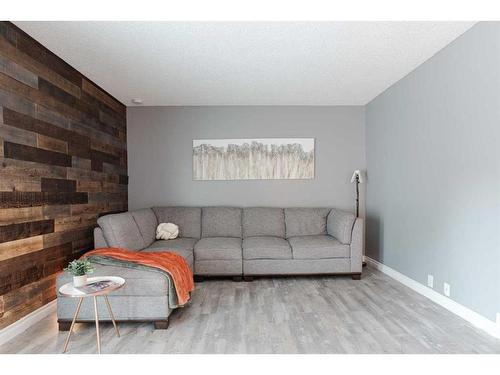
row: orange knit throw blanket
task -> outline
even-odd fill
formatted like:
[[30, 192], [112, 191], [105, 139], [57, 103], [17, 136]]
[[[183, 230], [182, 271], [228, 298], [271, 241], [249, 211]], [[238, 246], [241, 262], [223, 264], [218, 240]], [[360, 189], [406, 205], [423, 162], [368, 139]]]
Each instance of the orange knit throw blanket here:
[[152, 253], [144, 252], [135, 252], [120, 248], [102, 248], [87, 252], [82, 258], [97, 256], [107, 257], [119, 260], [127, 261], [142, 265], [153, 267], [163, 271], [170, 275], [177, 293], [177, 297], [179, 305], [184, 305], [190, 300], [190, 292], [194, 290], [193, 274], [186, 260], [181, 256], [172, 252], [156, 252]]

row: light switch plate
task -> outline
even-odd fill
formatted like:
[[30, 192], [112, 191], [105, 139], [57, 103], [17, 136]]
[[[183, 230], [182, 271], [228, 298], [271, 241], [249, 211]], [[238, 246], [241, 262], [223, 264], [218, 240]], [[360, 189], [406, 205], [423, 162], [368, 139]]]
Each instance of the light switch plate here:
[[434, 279], [433, 275], [429, 274], [428, 273], [427, 280], [427, 286], [431, 288], [433, 288], [434, 283]]
[[444, 283], [443, 292], [444, 290], [444, 295], [448, 297], [450, 297], [451, 290], [449, 289], [451, 289], [450, 284], [446, 283]]

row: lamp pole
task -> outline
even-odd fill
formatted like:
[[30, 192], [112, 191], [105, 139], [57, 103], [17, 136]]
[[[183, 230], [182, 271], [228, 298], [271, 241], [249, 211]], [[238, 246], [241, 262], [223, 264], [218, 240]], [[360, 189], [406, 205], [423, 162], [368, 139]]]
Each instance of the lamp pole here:
[[356, 189], [356, 216], [358, 219], [359, 215], [359, 176], [357, 173], [355, 177]]
[[[360, 170], [355, 170], [351, 178], [351, 183], [355, 183], [356, 185], [356, 218], [359, 218], [359, 199], [360, 195], [359, 190], [359, 184], [364, 182]], [[363, 267], [366, 266], [366, 262], [363, 259], [362, 266], [363, 264]], [[364, 259], [364, 255], [363, 254], [363, 258]]]

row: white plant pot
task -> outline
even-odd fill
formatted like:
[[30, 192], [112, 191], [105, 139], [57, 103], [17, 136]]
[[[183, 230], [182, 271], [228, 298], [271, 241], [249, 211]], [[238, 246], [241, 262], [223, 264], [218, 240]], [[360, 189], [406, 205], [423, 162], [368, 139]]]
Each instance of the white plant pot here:
[[87, 284], [87, 275], [83, 275], [81, 276], [73, 276], [73, 283], [74, 287], [81, 287]]

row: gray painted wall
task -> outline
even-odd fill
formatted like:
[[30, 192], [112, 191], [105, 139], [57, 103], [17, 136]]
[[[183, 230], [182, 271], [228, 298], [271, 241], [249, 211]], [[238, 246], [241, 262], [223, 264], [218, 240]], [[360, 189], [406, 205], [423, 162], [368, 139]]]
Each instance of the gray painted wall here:
[[426, 285], [427, 274], [434, 274], [435, 289], [442, 293], [444, 281], [451, 283], [451, 298], [492, 320], [500, 309], [500, 23], [479, 23], [429, 60], [368, 104], [366, 110], [366, 145], [368, 176], [367, 193], [367, 255]]
[[[155, 205], [177, 204], [181, 205], [296, 206], [332, 206], [354, 211], [354, 187], [350, 182], [353, 169], [365, 169], [364, 136], [364, 107], [268, 107], [135, 107], [127, 109], [129, 188], [129, 208], [133, 209]], [[312, 137], [316, 139], [316, 161], [315, 178], [311, 180], [258, 180], [236, 181], [192, 181], [192, 140], [208, 138], [260, 138], [264, 137]]]

